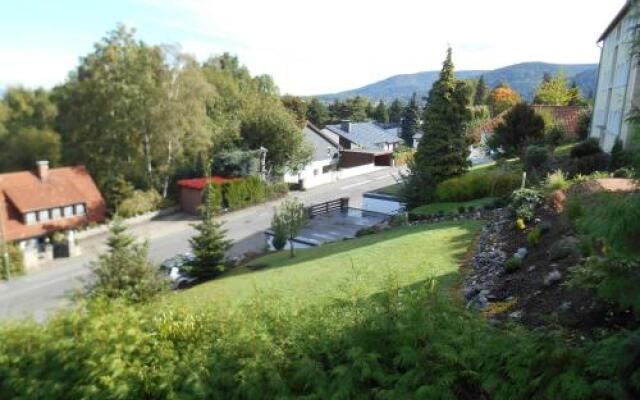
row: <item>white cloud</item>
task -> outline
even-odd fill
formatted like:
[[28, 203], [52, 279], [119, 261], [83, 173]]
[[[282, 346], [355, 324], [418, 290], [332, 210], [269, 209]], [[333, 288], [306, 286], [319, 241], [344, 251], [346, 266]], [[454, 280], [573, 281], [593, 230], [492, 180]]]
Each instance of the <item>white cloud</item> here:
[[20, 48], [5, 47], [1, 48], [3, 61], [0, 64], [0, 87], [20, 85], [31, 87], [50, 87], [62, 82], [65, 80], [68, 74], [77, 64], [78, 56], [71, 54], [63, 49], [45, 48]]

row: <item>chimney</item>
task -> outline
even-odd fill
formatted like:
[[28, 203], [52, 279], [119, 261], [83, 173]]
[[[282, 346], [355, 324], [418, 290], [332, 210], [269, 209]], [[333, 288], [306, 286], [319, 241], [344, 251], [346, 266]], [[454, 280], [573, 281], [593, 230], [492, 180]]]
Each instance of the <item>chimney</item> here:
[[344, 132], [350, 133], [351, 131], [351, 122], [348, 120], [344, 120], [342, 121], [341, 122], [341, 130], [346, 131]]
[[36, 162], [37, 166], [37, 174], [40, 179], [42, 183], [44, 183], [48, 180], [49, 168], [49, 161], [43, 160], [42, 161], [38, 161]]

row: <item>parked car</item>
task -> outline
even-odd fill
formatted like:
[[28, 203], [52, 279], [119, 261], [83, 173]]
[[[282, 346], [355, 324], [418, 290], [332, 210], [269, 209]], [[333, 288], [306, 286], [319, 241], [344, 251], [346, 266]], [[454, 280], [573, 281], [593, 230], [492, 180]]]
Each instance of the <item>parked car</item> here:
[[183, 253], [168, 259], [162, 262], [160, 266], [160, 270], [167, 275], [171, 283], [171, 289], [183, 289], [192, 286], [198, 279], [189, 275], [187, 271], [187, 267], [190, 262], [194, 260], [194, 257], [192, 253]]

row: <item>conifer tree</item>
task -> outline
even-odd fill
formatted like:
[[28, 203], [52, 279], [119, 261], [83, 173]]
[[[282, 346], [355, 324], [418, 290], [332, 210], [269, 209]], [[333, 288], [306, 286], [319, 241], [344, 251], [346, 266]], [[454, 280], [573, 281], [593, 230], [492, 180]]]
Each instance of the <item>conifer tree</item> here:
[[419, 130], [419, 113], [420, 111], [417, 99], [417, 94], [414, 92], [411, 99], [405, 108], [404, 108], [402, 121], [401, 126], [401, 136], [407, 146], [413, 146], [413, 137]]
[[212, 185], [203, 198], [203, 205], [201, 209], [202, 221], [193, 227], [199, 232], [189, 240], [195, 258], [190, 264], [189, 272], [192, 276], [200, 278], [212, 278], [218, 275], [224, 271], [225, 252], [231, 247], [232, 242], [226, 238], [226, 231], [222, 229], [221, 224], [214, 220], [215, 210], [215, 199], [218, 195]]
[[410, 205], [415, 205], [433, 200], [436, 185], [449, 178], [461, 175], [468, 169], [469, 143], [465, 133], [467, 125], [471, 119], [467, 89], [467, 85], [455, 78], [451, 48], [449, 48], [439, 78], [433, 85], [428, 95], [427, 102], [423, 112], [423, 122], [422, 129], [424, 133], [413, 161], [410, 166], [410, 171], [406, 181], [405, 194]]
[[403, 115], [404, 108], [401, 100], [396, 98], [391, 104], [388, 111], [389, 115], [389, 122], [394, 123], [400, 123], [401, 120]]
[[380, 100], [376, 106], [373, 112], [373, 119], [377, 122], [385, 124], [389, 122], [389, 116], [388, 111], [385, 104], [383, 100]]
[[488, 88], [485, 82], [484, 77], [482, 74], [479, 79], [475, 89], [474, 100], [474, 105], [482, 105], [486, 103], [486, 99], [488, 92]]

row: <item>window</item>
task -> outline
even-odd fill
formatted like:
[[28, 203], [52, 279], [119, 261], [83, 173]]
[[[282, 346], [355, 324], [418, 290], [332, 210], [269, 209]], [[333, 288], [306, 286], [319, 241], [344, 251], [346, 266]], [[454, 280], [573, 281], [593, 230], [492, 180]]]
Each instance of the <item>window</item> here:
[[34, 212], [29, 212], [25, 214], [25, 223], [28, 225], [32, 225], [36, 223], [37, 222], [36, 217], [36, 213]]
[[60, 208], [53, 208], [55, 209], [51, 209], [51, 218], [54, 219], [60, 219], [62, 215], [62, 209]]
[[76, 205], [75, 206], [75, 214], [80, 216], [85, 215], [85, 208], [84, 204], [78, 204]]
[[42, 211], [38, 211], [38, 221], [40, 222], [44, 222], [49, 220], [49, 210], [40, 210]]
[[69, 218], [73, 216], [74, 214], [74, 207], [72, 206], [67, 206], [65, 207], [64, 208], [64, 216], [65, 218]]

